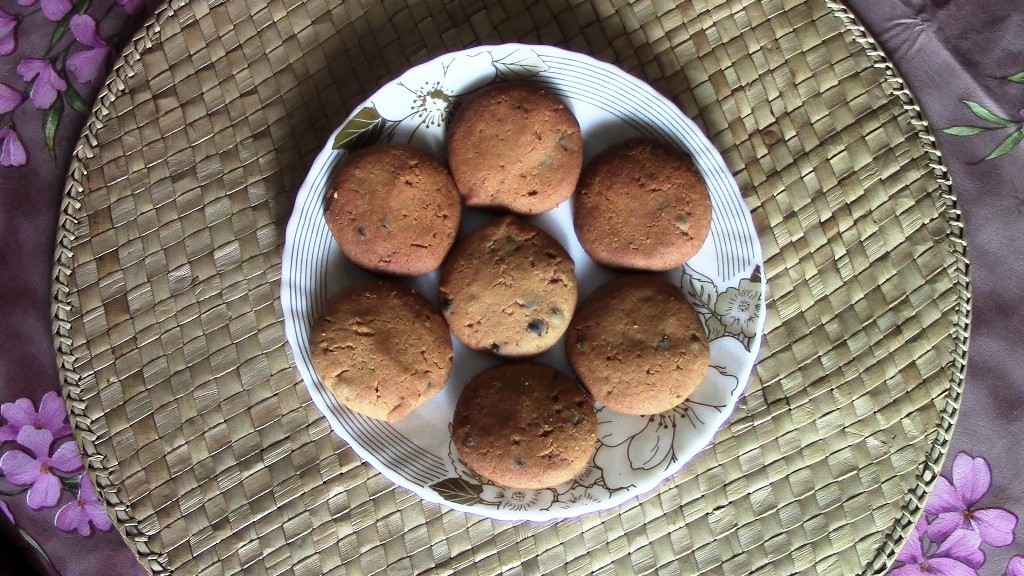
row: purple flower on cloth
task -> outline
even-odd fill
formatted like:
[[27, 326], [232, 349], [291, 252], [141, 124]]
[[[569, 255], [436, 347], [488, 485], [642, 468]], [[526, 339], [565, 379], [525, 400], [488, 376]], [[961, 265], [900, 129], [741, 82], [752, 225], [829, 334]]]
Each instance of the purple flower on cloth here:
[[952, 468], [952, 482], [940, 476], [925, 507], [926, 514], [938, 515], [931, 522], [926, 534], [931, 541], [942, 542], [957, 530], [977, 533], [983, 543], [996, 547], [1006, 546], [1013, 542], [1018, 519], [1012, 512], [999, 508], [989, 508], [979, 509], [974, 506], [989, 490], [991, 483], [991, 468], [984, 458], [975, 458], [961, 451], [955, 458]]
[[39, 2], [43, 13], [46, 18], [53, 22], [57, 22], [64, 18], [73, 6], [71, 0], [19, 0], [19, 5], [24, 6], [32, 6]]
[[57, 72], [50, 61], [46, 59], [29, 59], [21, 60], [16, 70], [25, 82], [33, 82], [30, 92], [30, 98], [35, 106], [39, 109], [47, 109], [54, 103], [59, 92], [67, 90], [67, 83]]
[[[17, 133], [10, 127], [0, 128], [0, 166], [13, 166], [11, 167], [24, 166], [27, 162], [27, 153]], [[4, 439], [0, 437], [0, 442]]]
[[985, 557], [980, 548], [981, 540], [977, 534], [969, 531], [957, 531], [930, 553], [922, 547], [922, 537], [928, 526], [923, 516], [897, 557], [897, 562], [902, 564], [889, 573], [889, 576], [918, 576], [922, 574], [929, 574], [949, 576], [977, 576], [977, 569], [984, 563]]
[[80, 487], [78, 497], [65, 505], [57, 512], [54, 523], [56, 527], [65, 532], [71, 532], [77, 530], [81, 536], [91, 536], [93, 526], [99, 531], [109, 531], [112, 527], [112, 521], [99, 501], [94, 488], [87, 475], [83, 474], [80, 480]]
[[23, 97], [22, 93], [5, 84], [0, 84], [0, 114], [4, 114], [12, 111], [18, 107], [23, 101]]
[[8, 422], [0, 430], [0, 442], [4, 441], [15, 440], [23, 427], [29, 426], [40, 430], [45, 429], [50, 431], [54, 438], [59, 438], [71, 434], [71, 428], [67, 421], [66, 408], [57, 393], [50, 391], [40, 399], [38, 412], [34, 407], [31, 401], [25, 397], [13, 402], [0, 405], [0, 415]]
[[1024, 557], [1018, 556], [1013, 556], [1009, 562], [1006, 571], [1006, 576], [1024, 576]]
[[0, 9], [0, 56], [12, 54], [17, 47], [16, 30], [18, 23], [18, 19], [2, 9]]
[[146, 0], [116, 0], [116, 3], [122, 7], [127, 14], [132, 15], [138, 14], [145, 8], [147, 3]]
[[11, 522], [13, 524], [16, 522], [7, 504], [2, 500], [0, 500], [0, 510]]
[[82, 461], [77, 448], [73, 442], [66, 442], [59, 446], [51, 457], [50, 450], [54, 435], [47, 429], [38, 429], [32, 426], [24, 426], [18, 433], [17, 442], [31, 452], [34, 457], [21, 450], [12, 450], [0, 457], [0, 468], [11, 483], [20, 486], [30, 486], [27, 497], [27, 503], [30, 508], [37, 510], [57, 505], [61, 492], [61, 481], [52, 471], [56, 470], [66, 473], [73, 473], [82, 467]]
[[87, 84], [98, 78], [104, 77], [107, 62], [112, 52], [111, 48], [99, 37], [97, 30], [97, 23], [91, 16], [80, 14], [71, 18], [70, 29], [77, 41], [88, 48], [75, 53], [68, 58], [67, 67], [80, 83]]

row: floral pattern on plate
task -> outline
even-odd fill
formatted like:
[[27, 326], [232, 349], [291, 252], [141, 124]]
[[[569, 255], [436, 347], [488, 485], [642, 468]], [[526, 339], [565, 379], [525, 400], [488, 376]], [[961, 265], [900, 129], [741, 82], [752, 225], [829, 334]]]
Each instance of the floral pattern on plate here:
[[[298, 366], [315, 402], [337, 433], [382, 474], [426, 499], [492, 518], [546, 520], [606, 509], [652, 489], [675, 473], [708, 443], [732, 411], [753, 368], [764, 323], [763, 261], [752, 219], [733, 178], [718, 152], [692, 121], [649, 86], [614, 67], [582, 55], [547, 46], [507, 45], [474, 48], [440, 57], [405, 72], [360, 104], [324, 146], [301, 189], [287, 230], [282, 275], [282, 301], [287, 336]], [[658, 139], [689, 151], [707, 183], [713, 204], [712, 232], [699, 253], [684, 267], [665, 274], [696, 307], [709, 337], [712, 365], [700, 387], [685, 403], [661, 414], [626, 416], [599, 406], [599, 446], [589, 466], [571, 482], [543, 490], [518, 490], [496, 485], [468, 470], [451, 444], [450, 422], [459, 391], [472, 375], [498, 360], [471, 352], [455, 342], [455, 365], [446, 390], [395, 425], [366, 419], [339, 404], [315, 374], [309, 356], [308, 331], [332, 293], [361, 274], [343, 258], [323, 218], [323, 199], [333, 169], [351, 150], [381, 142], [411, 143], [443, 159], [445, 130], [461, 101], [486, 85], [511, 80], [536, 82], [563, 99], [580, 122], [588, 158], [618, 141], [639, 136]], [[571, 203], [567, 202], [530, 221], [559, 239], [575, 262], [582, 297], [614, 275], [588, 258], [572, 231]], [[408, 282], [429, 300], [436, 301], [437, 274], [428, 274]], [[536, 358], [571, 374], [562, 344]], [[481, 224], [488, 216], [467, 209], [462, 234]]]

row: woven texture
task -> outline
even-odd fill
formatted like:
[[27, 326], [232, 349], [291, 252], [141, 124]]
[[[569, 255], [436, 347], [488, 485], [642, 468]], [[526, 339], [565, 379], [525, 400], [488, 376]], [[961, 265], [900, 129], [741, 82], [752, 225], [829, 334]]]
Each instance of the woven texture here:
[[[966, 356], [969, 298], [965, 245], [950, 182], [911, 96], [866, 33], [841, 5], [823, 0], [740, 0], [548, 2], [336, 2], [285, 0], [257, 3], [237, 1], [165, 5], [130, 44], [98, 100], [72, 164], [61, 220], [54, 281], [56, 342], [72, 421], [92, 474], [122, 533], [154, 574], [595, 573], [847, 574], [884, 572], [912, 525], [945, 454], [959, 404]], [[314, 153], [355, 104], [411, 65], [468, 45], [509, 41], [556, 44], [615, 63], [669, 96], [707, 132], [736, 176], [762, 236], [770, 301], [761, 362], [732, 420], [697, 459], [653, 493], [601, 514], [544, 524], [489, 521], [427, 503], [376, 473], [330, 432], [291, 365], [278, 298], [281, 248], [291, 203]]]

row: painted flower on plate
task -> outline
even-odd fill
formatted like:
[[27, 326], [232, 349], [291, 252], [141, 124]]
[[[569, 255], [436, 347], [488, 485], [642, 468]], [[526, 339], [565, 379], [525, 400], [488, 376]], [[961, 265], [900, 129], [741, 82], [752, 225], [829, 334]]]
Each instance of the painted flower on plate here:
[[16, 167], [25, 165], [27, 161], [27, 152], [17, 132], [11, 127], [0, 128], [0, 166], [9, 166]]
[[533, 490], [507, 488], [486, 484], [481, 487], [480, 499], [485, 502], [497, 505], [498, 509], [515, 511], [546, 510], [550, 508], [555, 498], [555, 492], [549, 489]]
[[373, 104], [380, 116], [390, 121], [400, 122], [413, 117], [417, 120], [417, 127], [422, 126], [428, 129], [443, 127], [453, 113], [458, 97], [481, 87], [494, 80], [496, 75], [490, 52], [485, 51], [473, 56], [460, 56], [445, 64], [435, 61], [414, 68], [405, 73], [396, 83], [404, 90], [399, 93], [391, 92], [389, 97], [374, 99]]
[[80, 485], [78, 497], [65, 505], [57, 512], [54, 522], [56, 527], [66, 532], [78, 531], [81, 536], [88, 536], [92, 534], [93, 527], [101, 531], [109, 531], [112, 527], [112, 521], [99, 501], [92, 483], [87, 475], [83, 474], [80, 479]]
[[927, 521], [922, 517], [898, 555], [897, 561], [900, 565], [890, 572], [888, 576], [919, 576], [923, 574], [929, 574], [949, 576], [977, 576], [977, 570], [984, 562], [985, 558], [980, 549], [981, 541], [977, 534], [970, 532], [959, 532], [945, 541], [934, 551], [926, 551], [922, 544], [924, 534], [927, 530]]
[[87, 48], [71, 55], [67, 61], [67, 68], [80, 83], [87, 84], [104, 77], [108, 59], [112, 54], [112, 50], [99, 36], [97, 30], [97, 23], [91, 16], [80, 14], [70, 18], [70, 28], [77, 41]]
[[761, 311], [760, 306], [761, 284], [747, 279], [741, 279], [737, 287], [731, 287], [719, 295], [714, 305], [715, 314], [721, 319], [726, 333], [743, 336], [750, 338], [755, 335], [758, 322]]
[[71, 0], [19, 0], [19, 5], [24, 6], [30, 6], [34, 5], [38, 2], [45, 17], [52, 22], [58, 22], [64, 18], [72, 8], [72, 4]]
[[1012, 512], [999, 508], [979, 508], [975, 506], [988, 491], [991, 485], [991, 468], [984, 458], [975, 458], [961, 451], [955, 458], [952, 468], [952, 481], [940, 476], [924, 508], [928, 514], [937, 515], [931, 522], [926, 534], [933, 542], [943, 542], [956, 532], [966, 531], [976, 533], [983, 543], [996, 547], [1006, 546], [1013, 542], [1018, 519]]
[[59, 93], [67, 90], [67, 83], [57, 72], [49, 60], [43, 59], [28, 58], [21, 61], [17, 67], [17, 71], [24, 81], [33, 83], [29, 95], [35, 107], [46, 110], [53, 104]]
[[56, 505], [61, 493], [61, 483], [54, 470], [66, 473], [75, 472], [83, 466], [77, 447], [70, 441], [61, 444], [51, 456], [50, 451], [54, 436], [47, 428], [39, 429], [32, 426], [21, 427], [16, 440], [19, 444], [29, 450], [32, 455], [20, 450], [11, 450], [0, 457], [0, 468], [11, 483], [20, 486], [29, 486], [27, 501], [30, 508], [37, 510]]
[[553, 506], [556, 509], [570, 509], [582, 504], [599, 503], [607, 500], [610, 496], [610, 491], [602, 486], [599, 485], [587, 486], [578, 485], [564, 494], [559, 495]]
[[51, 432], [54, 438], [59, 438], [71, 434], [71, 428], [67, 421], [67, 415], [65, 406], [57, 393], [51, 391], [44, 395], [40, 401], [38, 411], [34, 407], [32, 401], [26, 398], [21, 398], [13, 402], [0, 405], [0, 414], [7, 422], [0, 430], [0, 441], [6, 441], [15, 440], [23, 427], [29, 426], [39, 429], [45, 429]]
[[[705, 426], [703, 415], [709, 410], [720, 412], [725, 407], [728, 396], [736, 392], [737, 378], [718, 367], [712, 367], [708, 372], [699, 390], [688, 400], [670, 410], [658, 414], [641, 416], [619, 414], [604, 407], [598, 409], [599, 445], [594, 458], [595, 465], [601, 469], [606, 487], [612, 490], [633, 486], [640, 471], [666, 470], [679, 459], [679, 454], [687, 437]], [[733, 339], [725, 339], [733, 342], [737, 346], [741, 346]]]
[[10, 55], [14, 52], [17, 46], [16, 30], [19, 22], [17, 18], [0, 8], [0, 56]]

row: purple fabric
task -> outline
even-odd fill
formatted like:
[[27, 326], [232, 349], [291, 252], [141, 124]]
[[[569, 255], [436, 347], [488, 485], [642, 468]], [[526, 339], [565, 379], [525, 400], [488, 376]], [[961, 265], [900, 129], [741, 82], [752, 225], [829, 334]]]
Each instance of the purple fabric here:
[[[962, 412], [944, 472], [891, 574], [984, 574], [1024, 576], [1024, 545], [1018, 520], [1024, 511], [1024, 459], [1020, 458], [1019, 438], [1024, 437], [1024, 374], [1015, 360], [1024, 313], [1018, 294], [1024, 283], [1024, 235], [1020, 234], [1024, 195], [1020, 177], [1024, 156], [1024, 0], [847, 0], [900, 69], [926, 113], [952, 175], [967, 226], [973, 286], [972, 344]], [[58, 388], [51, 332], [50, 305], [51, 262], [59, 202], [72, 148], [85, 117], [77, 110], [88, 107], [118, 48], [112, 38], [127, 39], [148, 11], [146, 0], [94, 0], [84, 16], [70, 0], [3, 0], [0, 4], [0, 440], [0, 523], [13, 524], [20, 536], [44, 551], [34, 562], [55, 575], [144, 574], [143, 569], [109, 523], [74, 453]], [[56, 132], [44, 133], [43, 118], [62, 107]], [[51, 51], [47, 45], [59, 24], [67, 30]]]
[[[970, 574], [1000, 575], [1024, 569], [1024, 531], [1017, 520], [1024, 514], [1024, 461], [1021, 457], [1020, 440], [1024, 435], [1024, 371], [1020, 370], [1021, 329], [1024, 324], [1024, 302], [1020, 295], [1024, 280], [1024, 236], [1020, 222], [1024, 211], [1024, 131], [1024, 0], [848, 0], [896, 64], [926, 114], [950, 171], [966, 225], [972, 281], [972, 332], [964, 399], [944, 471], [926, 505], [925, 515], [908, 545], [938, 551], [948, 539], [974, 532], [985, 558], [983, 565], [971, 568]], [[962, 562], [971, 550], [946, 548], [946, 556]]]
[[[50, 304], [51, 265], [59, 204], [72, 150], [85, 118], [77, 109], [87, 110], [109, 68], [111, 38], [128, 39], [146, 15], [131, 16], [114, 0], [94, 0], [84, 16], [76, 13], [70, 0], [0, 1], [0, 256], [0, 474], [0, 521], [29, 545], [17, 548], [30, 551], [37, 545], [43, 552], [30, 562], [48, 573], [66, 576], [109, 574], [132, 576], [147, 573], [109, 521], [82, 469], [82, 461], [71, 438], [65, 407], [60, 397], [51, 331]], [[50, 138], [42, 129], [46, 115], [59, 120]], [[51, 38], [63, 21], [65, 32], [50, 49]], [[6, 573], [7, 558], [0, 559], [0, 573]]]

